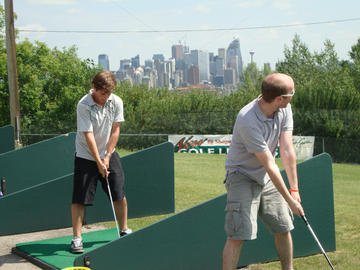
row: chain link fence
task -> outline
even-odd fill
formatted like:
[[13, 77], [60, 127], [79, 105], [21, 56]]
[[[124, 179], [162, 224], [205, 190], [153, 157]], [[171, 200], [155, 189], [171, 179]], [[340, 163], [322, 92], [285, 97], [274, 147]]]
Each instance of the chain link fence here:
[[[334, 162], [339, 163], [355, 163], [360, 164], [360, 140], [339, 138], [319, 137], [315, 137], [314, 150], [314, 156], [325, 152], [330, 154]], [[171, 134], [120, 134], [117, 146], [120, 148], [133, 151], [143, 149], [168, 141], [168, 136]], [[26, 141], [34, 143], [61, 135], [62, 134], [21, 134], [20, 137], [23, 145], [29, 145], [24, 143]]]

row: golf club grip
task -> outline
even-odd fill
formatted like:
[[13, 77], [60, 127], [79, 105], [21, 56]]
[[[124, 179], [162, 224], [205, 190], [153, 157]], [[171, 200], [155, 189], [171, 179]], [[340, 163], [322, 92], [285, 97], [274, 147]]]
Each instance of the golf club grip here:
[[306, 215], [302, 215], [300, 216], [307, 226], [309, 224], [305, 216]]

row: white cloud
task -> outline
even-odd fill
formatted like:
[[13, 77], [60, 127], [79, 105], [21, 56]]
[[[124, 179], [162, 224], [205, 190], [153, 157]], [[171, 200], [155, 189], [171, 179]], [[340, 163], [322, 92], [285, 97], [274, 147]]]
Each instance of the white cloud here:
[[245, 8], [258, 7], [264, 6], [264, 1], [244, 1], [239, 3], [238, 2], [237, 7], [241, 8]]
[[47, 5], [70, 5], [74, 4], [78, 2], [77, 0], [28, 0], [26, 1], [32, 4]]
[[274, 3], [275, 8], [282, 10], [287, 10], [291, 8], [292, 7], [291, 0], [275, 0]]
[[210, 8], [207, 6], [203, 4], [198, 4], [195, 8], [195, 10], [199, 11], [201, 13], [209, 13], [211, 12], [211, 8]]

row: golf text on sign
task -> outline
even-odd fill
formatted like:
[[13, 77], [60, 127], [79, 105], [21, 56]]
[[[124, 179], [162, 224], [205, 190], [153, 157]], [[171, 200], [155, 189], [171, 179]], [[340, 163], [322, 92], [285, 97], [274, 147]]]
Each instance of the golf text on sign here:
[[169, 135], [169, 142], [173, 143], [176, 152], [197, 153], [224, 154], [227, 154], [231, 141], [231, 135]]
[[[227, 154], [230, 146], [232, 135], [169, 135], [168, 139], [174, 146], [174, 152], [196, 153], [223, 154]], [[295, 148], [297, 159], [304, 160], [312, 157], [313, 155], [315, 136], [293, 136], [293, 143]], [[279, 149], [277, 149], [275, 157], [279, 157]]]

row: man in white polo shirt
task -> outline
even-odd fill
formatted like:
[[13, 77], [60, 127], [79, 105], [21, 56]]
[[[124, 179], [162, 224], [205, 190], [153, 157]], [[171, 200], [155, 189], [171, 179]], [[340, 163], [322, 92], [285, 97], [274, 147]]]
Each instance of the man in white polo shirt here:
[[[295, 92], [293, 79], [288, 75], [277, 73], [266, 76], [262, 83], [261, 95], [241, 109], [238, 115], [234, 126], [232, 140], [225, 164], [226, 170], [226, 176], [225, 183], [227, 191], [227, 199], [225, 225], [227, 239], [223, 252], [223, 270], [231, 270], [236, 269], [244, 241], [256, 239], [257, 235], [257, 216], [259, 216], [268, 230], [273, 234], [276, 248], [283, 270], [293, 270], [293, 250], [292, 239], [290, 231], [294, 228], [292, 212], [298, 215], [304, 215], [299, 193], [296, 166], [296, 157], [292, 141], [293, 121], [290, 102]], [[274, 158], [278, 143], [280, 147], [280, 155], [289, 180], [290, 190], [287, 189]]]
[[85, 206], [93, 205], [94, 198], [98, 181], [100, 180], [104, 191], [109, 197], [105, 177], [108, 176], [111, 193], [114, 203], [114, 207], [121, 231], [120, 234], [125, 235], [132, 232], [127, 226], [127, 203], [124, 191], [124, 175], [121, 164], [120, 158], [115, 149], [120, 133], [120, 122], [124, 122], [123, 109], [123, 104], [122, 99], [112, 93], [116, 85], [116, 81], [114, 75], [109, 71], [103, 71], [96, 74], [92, 81], [92, 89], [79, 102], [77, 106], [77, 124], [76, 149], [74, 175], [74, 182], [71, 211], [72, 217], [73, 233], [74, 237], [71, 244], [71, 252], [76, 253], [83, 253], [83, 245], [81, 235], [82, 222], [84, 215]]

